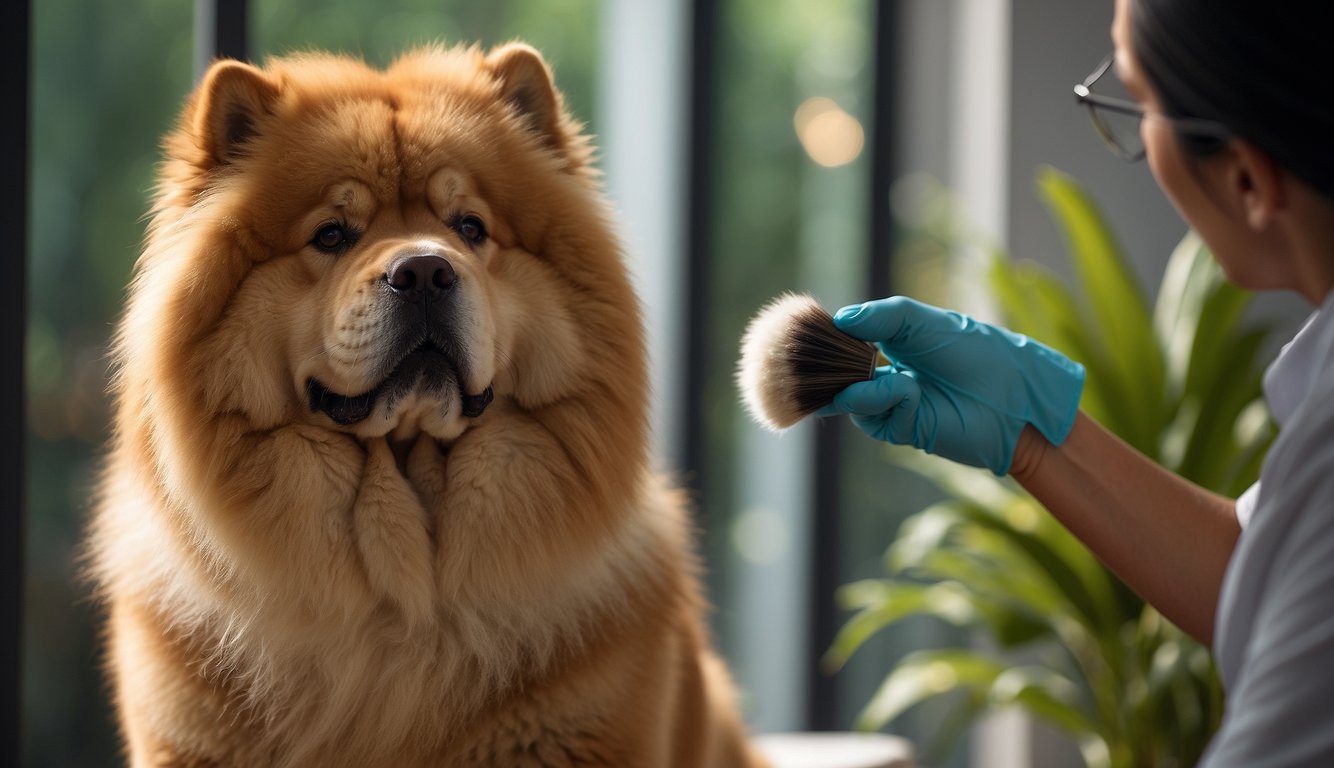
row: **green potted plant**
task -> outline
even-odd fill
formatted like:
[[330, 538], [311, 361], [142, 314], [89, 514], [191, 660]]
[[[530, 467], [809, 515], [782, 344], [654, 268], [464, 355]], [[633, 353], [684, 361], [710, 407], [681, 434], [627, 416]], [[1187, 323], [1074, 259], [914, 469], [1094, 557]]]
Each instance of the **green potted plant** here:
[[[973, 647], [924, 650], [905, 657], [891, 670], [860, 716], [859, 727], [876, 730], [926, 699], [953, 692], [959, 704], [928, 751], [940, 754], [977, 715], [998, 707], [1018, 706], [1073, 736], [1089, 766], [1193, 765], [1222, 717], [1222, 695], [1209, 652], [1144, 604], [1013, 481], [923, 455], [893, 449], [893, 457], [938, 484], [946, 499], [906, 519], [884, 556], [888, 575], [847, 585], [839, 593], [840, 603], [854, 612], [824, 660], [833, 671], [870, 637], [907, 617], [926, 615], [983, 633], [994, 652]], [[988, 282], [1006, 324], [1083, 362], [1089, 371], [1082, 406], [1090, 415], [1159, 463], [1212, 490], [1234, 496], [1253, 482], [1274, 432], [1262, 403], [1259, 352], [1269, 330], [1243, 323], [1250, 296], [1227, 282], [1197, 236], [1189, 233], [1169, 259], [1156, 305], [1152, 307], [1106, 224], [1087, 195], [1068, 177], [1048, 168], [1038, 176], [1038, 191], [1064, 235], [1079, 290], [1071, 289], [1048, 270], [996, 254], [991, 259]]]

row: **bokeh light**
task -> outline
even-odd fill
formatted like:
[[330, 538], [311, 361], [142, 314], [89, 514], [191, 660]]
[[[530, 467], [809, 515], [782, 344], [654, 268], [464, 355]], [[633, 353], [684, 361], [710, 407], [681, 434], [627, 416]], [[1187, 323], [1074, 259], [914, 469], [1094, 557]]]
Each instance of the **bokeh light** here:
[[860, 122], [831, 99], [824, 97], [813, 97], [801, 103], [794, 115], [794, 126], [803, 149], [814, 162], [825, 167], [836, 167], [848, 164], [860, 155], [865, 141], [864, 132]]

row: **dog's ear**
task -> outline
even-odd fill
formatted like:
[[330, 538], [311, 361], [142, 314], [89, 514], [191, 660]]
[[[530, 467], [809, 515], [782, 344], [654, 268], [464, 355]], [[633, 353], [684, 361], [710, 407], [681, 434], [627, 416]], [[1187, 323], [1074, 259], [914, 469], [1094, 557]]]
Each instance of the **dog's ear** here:
[[578, 126], [566, 116], [561, 97], [555, 86], [550, 68], [535, 49], [525, 44], [515, 42], [496, 47], [486, 56], [485, 65], [497, 83], [498, 93], [524, 122], [526, 127], [557, 152], [565, 156], [578, 132]]
[[245, 152], [247, 143], [255, 134], [262, 117], [271, 112], [280, 92], [279, 86], [261, 70], [251, 65], [236, 60], [221, 60], [214, 63], [202, 79], [194, 96], [192, 114], [186, 119], [198, 149], [206, 156], [206, 165], [210, 167], [230, 163]]

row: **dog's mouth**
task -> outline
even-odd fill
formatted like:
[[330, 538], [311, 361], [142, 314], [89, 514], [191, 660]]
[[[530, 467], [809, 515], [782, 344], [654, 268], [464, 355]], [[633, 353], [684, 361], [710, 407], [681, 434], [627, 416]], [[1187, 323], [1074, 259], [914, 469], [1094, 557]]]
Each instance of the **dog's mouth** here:
[[446, 403], [455, 391], [460, 394], [462, 415], [469, 418], [480, 417], [493, 399], [492, 387], [488, 386], [479, 394], [468, 394], [463, 391], [460, 369], [449, 354], [429, 341], [425, 341], [405, 355], [375, 387], [365, 393], [354, 395], [342, 395], [331, 390], [312, 376], [306, 384], [309, 406], [312, 412], [322, 412], [339, 425], [348, 426], [356, 424], [370, 417], [379, 403], [384, 402], [392, 409], [394, 403], [413, 392], [440, 396]]

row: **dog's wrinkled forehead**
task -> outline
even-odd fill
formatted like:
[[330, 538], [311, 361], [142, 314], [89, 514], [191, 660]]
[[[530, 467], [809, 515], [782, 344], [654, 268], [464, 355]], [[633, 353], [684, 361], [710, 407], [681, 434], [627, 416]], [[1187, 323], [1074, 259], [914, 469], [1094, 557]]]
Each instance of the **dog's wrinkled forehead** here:
[[374, 207], [409, 204], [463, 191], [460, 181], [474, 165], [470, 161], [485, 143], [485, 127], [463, 128], [478, 121], [459, 110], [454, 116], [439, 107], [428, 113], [379, 98], [357, 98], [326, 104], [303, 105], [301, 110], [275, 116], [269, 126], [272, 132], [255, 140], [255, 177], [264, 183], [265, 210], [289, 214], [316, 205], [335, 205], [368, 216]]
[[303, 103], [289, 113], [279, 115], [275, 125], [277, 160], [295, 172], [304, 169], [331, 178], [355, 178], [378, 193], [388, 195], [402, 185], [401, 173], [405, 165], [396, 136], [398, 118], [396, 106], [385, 98], [364, 97], [325, 103]]
[[192, 142], [203, 154], [201, 171], [234, 164], [241, 176], [264, 180], [264, 189], [248, 189], [245, 198], [268, 211], [310, 205], [328, 198], [332, 184], [355, 179], [382, 202], [425, 195], [432, 176], [447, 166], [475, 178], [484, 173], [492, 178], [493, 194], [530, 195], [505, 186], [504, 180], [577, 173], [587, 161], [576, 125], [565, 114], [547, 66], [532, 48], [514, 43], [484, 56], [478, 49], [427, 49], [406, 55], [382, 72], [345, 57], [301, 56], [273, 61], [263, 70], [237, 61], [215, 64], [201, 84], [185, 120], [192, 125]]

